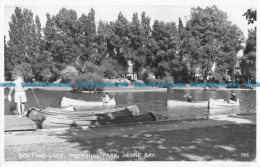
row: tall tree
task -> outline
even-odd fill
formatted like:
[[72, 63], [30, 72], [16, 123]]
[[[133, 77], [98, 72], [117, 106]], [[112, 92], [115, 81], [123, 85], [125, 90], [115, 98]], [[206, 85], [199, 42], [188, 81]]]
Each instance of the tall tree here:
[[88, 61], [95, 61], [95, 57], [92, 56], [95, 55], [96, 50], [94, 46], [95, 45], [96, 31], [95, 16], [95, 12], [92, 8], [88, 15], [82, 14], [82, 15], [79, 19], [80, 23], [80, 27], [81, 33], [79, 37], [80, 44], [82, 44], [83, 54], [81, 57], [81, 61], [83, 62]]
[[29, 22], [26, 24], [26, 21], [29, 21], [27, 16], [28, 12], [29, 11], [25, 9], [23, 12], [21, 8], [16, 7], [15, 9], [15, 13], [11, 15], [11, 22], [9, 22], [10, 31], [9, 32], [9, 36], [10, 40], [8, 42], [9, 47], [12, 52], [11, 56], [13, 56], [14, 63], [20, 64], [21, 63], [25, 61], [28, 56], [28, 49], [27, 40], [30, 36], [28, 31], [32, 28], [28, 27], [28, 26], [31, 25], [33, 25]]
[[125, 75], [128, 67], [128, 61], [130, 56], [129, 43], [129, 38], [130, 28], [128, 20], [124, 17], [122, 13], [120, 12], [116, 21], [114, 22], [110, 22], [110, 29], [111, 27], [113, 33], [109, 34], [108, 39], [108, 43], [107, 45], [109, 56], [116, 60], [118, 64], [118, 74]]
[[152, 48], [153, 55], [150, 56], [152, 56], [151, 67], [152, 67], [157, 78], [162, 78], [171, 74], [171, 70], [175, 70], [174, 68], [179, 65], [177, 59], [178, 38], [178, 31], [175, 23], [174, 22], [168, 23], [160, 22], [156, 19], [153, 25], [152, 36], [151, 35], [152, 41]]
[[37, 14], [35, 18], [36, 32], [36, 40], [35, 38], [36, 43], [35, 48], [36, 46], [36, 53], [34, 54], [38, 55], [42, 52], [44, 48], [43, 49], [44, 43], [42, 42], [44, 42], [42, 34], [42, 29], [40, 20], [38, 15]]
[[144, 51], [145, 43], [144, 41], [146, 39], [144, 38], [145, 34], [144, 28], [143, 28], [139, 19], [138, 18], [138, 14], [136, 13], [134, 13], [132, 19], [132, 23], [131, 21], [130, 25], [129, 42], [130, 40], [129, 47], [129, 51], [130, 55], [129, 58], [133, 64], [133, 73], [140, 73], [145, 62], [145, 49]]
[[235, 25], [231, 24], [229, 21], [226, 27], [226, 32], [222, 37], [222, 44], [221, 51], [216, 59], [217, 66], [217, 70], [216, 71], [217, 75], [224, 77], [226, 77], [227, 73], [230, 77], [231, 75], [231, 79], [234, 83], [235, 75], [235, 67], [236, 69], [238, 63], [238, 59], [237, 54], [239, 50], [243, 49], [242, 43], [244, 42], [244, 37], [242, 31]]
[[10, 58], [12, 57], [9, 55], [9, 53], [6, 40], [6, 36], [4, 36], [4, 68], [5, 80], [10, 80], [12, 76], [11, 70], [12, 72], [12, 66], [11, 62], [12, 62]]
[[[195, 8], [192, 8], [190, 18], [188, 21], [187, 25], [192, 28], [190, 29], [191, 33], [195, 40], [199, 42], [199, 58], [200, 68], [202, 72], [204, 81], [206, 81], [211, 72], [212, 66], [216, 63], [218, 67], [220, 61], [221, 62], [225, 61], [230, 64], [224, 68], [225, 70], [234, 69], [232, 62], [237, 58], [236, 55], [237, 52], [243, 39], [241, 37], [243, 36], [238, 28], [231, 25], [231, 24], [228, 20], [227, 14], [219, 9], [215, 6], [208, 7], [204, 9], [199, 7]], [[230, 38], [230, 36], [235, 37], [235, 39]], [[231, 43], [231, 45], [228, 44]]]
[[[8, 54], [4, 57], [9, 61], [9, 65], [12, 68], [8, 69], [12, 71], [15, 66], [17, 66], [22, 63], [32, 63], [34, 58], [37, 54], [37, 37], [36, 39], [37, 34], [36, 33], [37, 29], [34, 22], [33, 14], [30, 10], [26, 9], [23, 9], [16, 7], [14, 13], [11, 17], [11, 21], [9, 23], [10, 30], [9, 31], [9, 39], [7, 43], [7, 47], [6, 49]], [[26, 65], [22, 67], [30, 67]], [[6, 65], [8, 64], [7, 62]]]
[[246, 42], [246, 45], [244, 50], [244, 54], [241, 58], [240, 64], [241, 72], [243, 77], [247, 82], [256, 81], [256, 28], [253, 29], [248, 31], [248, 38]]
[[46, 47], [45, 47], [47, 51], [51, 52], [51, 57], [53, 57], [53, 61], [56, 62], [56, 67], [61, 70], [65, 68], [67, 65], [72, 64], [76, 60], [78, 55], [82, 54], [79, 41], [77, 37], [79, 36], [80, 31], [79, 24], [79, 20], [78, 20], [76, 11], [72, 10], [67, 10], [66, 8], [62, 8], [57, 15], [51, 17], [49, 14], [45, 15], [47, 16], [47, 20], [46, 25], [44, 29], [44, 34], [46, 41]]
[[175, 62], [172, 66], [172, 72], [175, 79], [175, 81], [180, 81], [185, 82], [189, 81], [192, 77], [191, 69], [187, 66], [190, 65], [194, 65], [190, 62], [192, 61], [196, 61], [195, 60], [189, 59], [189, 62], [188, 59], [188, 55], [191, 56], [190, 53], [191, 51], [192, 53], [192, 49], [187, 46], [186, 46], [188, 41], [190, 41], [192, 36], [187, 34], [187, 33], [184, 26], [182, 21], [180, 17], [179, 19], [178, 30], [178, 39], [177, 52], [178, 58], [176, 58]]

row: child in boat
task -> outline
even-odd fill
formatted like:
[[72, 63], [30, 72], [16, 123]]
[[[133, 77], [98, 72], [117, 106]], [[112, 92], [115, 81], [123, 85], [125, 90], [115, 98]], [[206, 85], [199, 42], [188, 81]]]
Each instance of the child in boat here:
[[192, 95], [191, 97], [188, 93], [185, 95], [183, 96], [185, 97], [187, 102], [192, 102]]
[[109, 97], [107, 92], [106, 91], [104, 99], [102, 96], [101, 98], [103, 102], [108, 103], [110, 99], [110, 97]]
[[230, 93], [229, 102], [229, 103], [232, 102], [236, 102], [237, 101], [236, 94], [235, 92], [232, 93]]
[[24, 111], [25, 105], [24, 105], [27, 101], [27, 99], [25, 91], [26, 90], [29, 88], [24, 88], [22, 85], [23, 81], [24, 83], [22, 73], [18, 72], [16, 76], [16, 80], [13, 81], [14, 84], [15, 82], [15, 87], [11, 87], [8, 97], [9, 102], [11, 102], [11, 93], [12, 93], [14, 89], [15, 91], [14, 100], [17, 105], [18, 113], [18, 117], [20, 118], [25, 115]]

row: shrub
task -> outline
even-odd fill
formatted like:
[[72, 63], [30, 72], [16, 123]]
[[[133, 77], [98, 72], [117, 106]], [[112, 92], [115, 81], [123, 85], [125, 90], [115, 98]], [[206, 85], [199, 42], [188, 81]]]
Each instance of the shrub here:
[[107, 78], [111, 79], [117, 76], [117, 68], [115, 64], [117, 62], [113, 62], [113, 60], [109, 59], [105, 59], [107, 60], [103, 61], [100, 67], [101, 71], [103, 71], [103, 76]]
[[153, 84], [151, 83], [155, 82], [157, 83], [160, 82], [160, 80], [153, 78], [153, 73], [149, 72], [150, 71], [145, 71], [142, 75], [142, 79], [144, 82], [145, 83]]
[[127, 83], [127, 85], [131, 85], [131, 81], [125, 78], [111, 79], [105, 78], [107, 79], [103, 79], [104, 83], [115, 83], [113, 84], [118, 83]]
[[154, 79], [155, 78], [150, 78], [147, 83], [152, 84], [153, 82], [158, 83], [160, 83], [160, 80]]
[[[97, 86], [97, 87], [95, 86], [96, 82], [97, 82], [103, 83], [103, 77], [96, 73], [84, 73], [82, 74], [78, 77], [74, 77], [72, 83], [72, 88], [73, 88], [77, 90], [92, 91], [99, 92], [103, 91], [103, 87]], [[80, 86], [79, 88], [78, 83], [79, 82], [87, 84], [88, 83], [93, 84], [93, 86], [85, 87]]]
[[126, 78], [119, 78], [118, 77], [119, 83], [123, 83], [123, 82], [128, 84], [129, 86], [131, 83], [131, 81]]
[[62, 70], [60, 74], [63, 79], [63, 82], [70, 82], [74, 80], [76, 76], [77, 77], [78, 76], [78, 72], [76, 68], [72, 66], [67, 66], [66, 68]]
[[174, 78], [171, 76], [167, 76], [165, 77], [161, 78], [163, 79], [158, 79], [155, 81], [152, 82], [163, 83], [174, 83]]
[[145, 83], [149, 83], [149, 73], [150, 72], [146, 71], [142, 74], [142, 78]]
[[42, 80], [45, 81], [49, 82], [48, 81], [53, 77], [53, 75], [50, 70], [49, 68], [47, 68], [43, 69], [40, 73], [41, 77], [42, 75]]
[[105, 75], [102, 73], [104, 73], [100, 67], [91, 62], [86, 62], [84, 66], [84, 71], [87, 73], [94, 73], [98, 74], [102, 76]]
[[217, 72], [215, 73], [214, 74], [214, 81], [219, 83], [222, 82], [223, 82], [223, 78], [224, 78], [222, 75]]
[[109, 68], [103, 68], [104, 70], [104, 77], [109, 78], [115, 78], [113, 77], [117, 76], [116, 71], [111, 67]]
[[174, 82], [174, 78], [171, 76], [167, 76], [163, 78], [162, 77], [162, 82], [169, 83], [173, 83]]

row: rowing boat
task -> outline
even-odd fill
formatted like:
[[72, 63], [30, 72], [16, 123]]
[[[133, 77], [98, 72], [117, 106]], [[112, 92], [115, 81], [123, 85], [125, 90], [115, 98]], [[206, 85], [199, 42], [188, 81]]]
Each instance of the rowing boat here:
[[210, 98], [209, 103], [210, 108], [219, 107], [230, 107], [239, 106], [240, 102], [239, 104], [239, 100], [238, 98], [236, 102], [232, 101], [224, 101], [224, 99], [214, 99]]
[[192, 107], [208, 107], [208, 101], [200, 101], [190, 102], [184, 101], [172, 100], [168, 100], [166, 105], [169, 107], [189, 107], [187, 106]]
[[222, 99], [211, 99], [210, 97], [209, 104], [209, 113], [210, 115], [229, 114], [237, 113], [239, 104], [239, 100], [238, 98], [236, 102], [229, 102]]
[[62, 107], [67, 106], [115, 106], [116, 104], [116, 102], [114, 98], [110, 99], [108, 102], [96, 101], [97, 102], [93, 101], [86, 101], [73, 99], [65, 97], [63, 97], [61, 103], [61, 105]]
[[44, 111], [46, 115], [57, 116], [61, 116], [59, 115], [76, 118], [93, 116], [102, 117], [117, 118], [130, 116], [134, 115], [138, 115], [140, 112], [137, 106], [135, 105], [131, 106], [128, 106], [128, 107], [112, 109], [108, 110], [94, 111], [85, 110], [73, 111], [69, 111], [65, 109], [53, 108], [48, 108]]
[[99, 116], [101, 115], [95, 116], [86, 117], [76, 118], [72, 118], [65, 116], [48, 116], [43, 125], [43, 127], [72, 127], [91, 126], [108, 125], [119, 124], [123, 124], [132, 123], [143, 122], [156, 121], [156, 120], [155, 116], [151, 113], [144, 113], [146, 114], [132, 115], [134, 116], [116, 118], [104, 116]]

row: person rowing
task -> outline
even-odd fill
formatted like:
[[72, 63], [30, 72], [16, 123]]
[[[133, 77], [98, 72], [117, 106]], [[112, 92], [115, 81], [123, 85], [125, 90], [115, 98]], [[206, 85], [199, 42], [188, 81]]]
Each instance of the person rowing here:
[[230, 91], [229, 100], [228, 98], [228, 103], [232, 103], [237, 102], [237, 100], [236, 93], [234, 92], [231, 93]]
[[191, 96], [187, 93], [188, 94], [184, 95], [184, 99], [185, 98], [187, 102], [192, 102], [192, 96]]
[[107, 103], [109, 102], [110, 98], [108, 95], [107, 91], [105, 94], [105, 96], [104, 98], [102, 97], [101, 96], [102, 102]]

